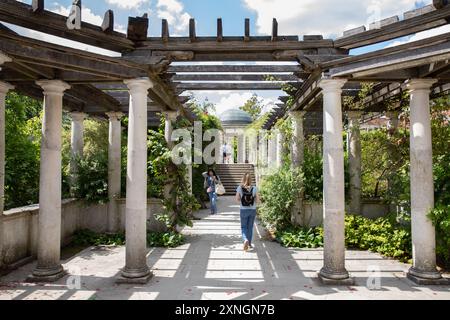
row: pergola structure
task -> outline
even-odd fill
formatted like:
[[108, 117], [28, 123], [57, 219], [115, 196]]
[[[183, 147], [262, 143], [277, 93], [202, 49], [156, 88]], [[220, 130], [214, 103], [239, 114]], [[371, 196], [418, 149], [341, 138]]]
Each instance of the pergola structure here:
[[[31, 278], [37, 281], [53, 281], [64, 275], [60, 260], [61, 186], [61, 119], [62, 107], [71, 112], [73, 121], [72, 142], [73, 153], [82, 153], [82, 120], [87, 116], [110, 119], [109, 182], [110, 205], [109, 216], [109, 230], [115, 230], [117, 218], [114, 207], [114, 198], [120, 190], [120, 117], [128, 113], [128, 161], [126, 215], [126, 262], [119, 282], [143, 283], [152, 276], [146, 262], [146, 187], [147, 125], [158, 120], [156, 112], [166, 116], [166, 139], [170, 141], [173, 116], [177, 114], [195, 120], [186, 105], [185, 92], [199, 90], [271, 90], [288, 88], [296, 93], [293, 107], [282, 105], [265, 127], [269, 131], [278, 117], [291, 116], [295, 121], [295, 137], [292, 145], [293, 165], [302, 165], [304, 129], [324, 134], [324, 266], [319, 275], [325, 283], [352, 283], [345, 266], [344, 227], [344, 157], [342, 141], [342, 114], [341, 95], [356, 96], [362, 81], [378, 82], [377, 91], [356, 110], [348, 110], [352, 126], [352, 167], [358, 169], [358, 120], [362, 112], [384, 111], [384, 101], [404, 90], [411, 90], [411, 142], [412, 212], [414, 265], [409, 272], [411, 278], [421, 283], [435, 283], [444, 281], [436, 270], [434, 229], [426, 214], [433, 204], [429, 95], [445, 93], [450, 51], [449, 34], [356, 56], [349, 56], [349, 50], [394, 39], [448, 24], [450, 8], [446, 1], [434, 1], [434, 5], [405, 13], [403, 19], [393, 17], [347, 32], [339, 40], [325, 39], [320, 35], [284, 36], [278, 34], [278, 24], [274, 18], [271, 36], [251, 36], [250, 23], [246, 18], [243, 37], [228, 37], [223, 34], [222, 19], [217, 19], [217, 35], [212, 37], [196, 36], [195, 19], [190, 19], [188, 37], [170, 37], [168, 21], [162, 20], [161, 37], [148, 37], [148, 17], [129, 17], [127, 35], [114, 31], [114, 12], [106, 11], [102, 27], [82, 22], [79, 28], [67, 29], [66, 17], [45, 10], [44, 0], [33, 0], [31, 5], [12, 0], [0, 0], [0, 21], [117, 52], [121, 57], [110, 57], [24, 37], [0, 23], [0, 108], [0, 124], [4, 124], [4, 104], [6, 92], [14, 88], [20, 92], [44, 101], [43, 139], [41, 157], [38, 263]], [[276, 149], [280, 155], [283, 136], [277, 135], [278, 143], [268, 143], [268, 153], [260, 156], [270, 158]], [[358, 177], [352, 181], [352, 200], [358, 199]], [[4, 170], [4, 144], [0, 144], [0, 170]], [[226, 65], [198, 65], [206, 61], [224, 62]], [[4, 125], [0, 126], [1, 142], [4, 138]]]

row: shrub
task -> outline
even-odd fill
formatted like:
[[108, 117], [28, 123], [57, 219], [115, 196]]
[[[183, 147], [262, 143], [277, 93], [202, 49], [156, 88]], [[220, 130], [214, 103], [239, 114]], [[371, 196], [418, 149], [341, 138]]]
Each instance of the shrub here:
[[285, 167], [272, 174], [264, 178], [260, 186], [260, 193], [262, 202], [259, 208], [259, 213], [261, 218], [265, 225], [276, 230], [285, 228], [291, 224], [291, 212], [295, 201], [303, 190], [302, 184], [303, 180], [303, 174], [300, 169], [292, 169]]
[[446, 268], [450, 268], [450, 205], [438, 205], [435, 209], [430, 212], [429, 217], [432, 221], [436, 229], [436, 241], [437, 239], [436, 247], [436, 251], [439, 262]]
[[306, 228], [292, 227], [284, 230], [277, 231], [275, 235], [278, 242], [285, 247], [304, 248], [317, 248], [323, 246], [323, 228]]
[[173, 248], [177, 247], [181, 245], [185, 242], [185, 239], [183, 235], [174, 231], [170, 231], [168, 232], [148, 232], [147, 235], [147, 245], [150, 247], [166, 247]]

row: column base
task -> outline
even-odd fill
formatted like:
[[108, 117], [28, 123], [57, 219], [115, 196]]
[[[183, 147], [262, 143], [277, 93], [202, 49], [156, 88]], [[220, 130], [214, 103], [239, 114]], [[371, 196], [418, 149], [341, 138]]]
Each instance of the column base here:
[[419, 285], [450, 285], [450, 279], [444, 278], [442, 276], [438, 271], [432, 272], [419, 271], [413, 267], [411, 267], [407, 273], [407, 278], [415, 283]]
[[330, 272], [323, 268], [322, 268], [320, 272], [317, 273], [318, 277], [322, 284], [326, 285], [345, 286], [349, 286], [354, 285], [355, 281], [354, 282], [354, 278], [350, 277], [347, 271], [342, 272], [338, 273]]
[[122, 271], [121, 275], [116, 279], [116, 283], [119, 284], [147, 284], [152, 277], [153, 277], [153, 273], [147, 268], [147, 270], [138, 270], [132, 271], [128, 270], [126, 271]]
[[32, 274], [27, 277], [26, 282], [38, 283], [47, 282], [55, 282], [67, 275], [69, 273], [65, 270], [64, 270], [62, 266], [57, 267], [59, 268], [46, 269], [42, 268], [37, 268], [33, 270]]

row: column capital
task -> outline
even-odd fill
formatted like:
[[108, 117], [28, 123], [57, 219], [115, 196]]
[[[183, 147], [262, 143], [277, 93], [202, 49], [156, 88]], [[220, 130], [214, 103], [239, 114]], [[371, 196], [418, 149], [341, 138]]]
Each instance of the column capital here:
[[155, 85], [147, 78], [135, 78], [137, 79], [133, 79], [125, 80], [124, 83], [132, 93], [133, 91], [138, 92], [144, 91], [146, 92]]
[[434, 84], [438, 81], [435, 79], [431, 79], [427, 78], [429, 79], [411, 79], [406, 82], [407, 88], [407, 89], [411, 91], [422, 90], [430, 90], [433, 84]]
[[110, 121], [111, 120], [119, 121], [123, 118], [124, 114], [121, 112], [119, 112], [114, 111], [105, 113], [108, 117]]
[[81, 122], [85, 120], [88, 116], [88, 114], [82, 112], [74, 111], [75, 112], [70, 112], [70, 115], [73, 121], [77, 122]]
[[294, 120], [303, 120], [306, 113], [306, 111], [301, 111], [297, 110], [299, 111], [290, 111], [289, 114]]
[[162, 112], [163, 116], [167, 119], [172, 121], [176, 120], [177, 116], [178, 118], [179, 112], [177, 111], [170, 110], [166, 110]]
[[7, 62], [12, 62], [12, 58], [10, 58], [10, 57], [6, 55], [1, 52], [0, 53], [0, 65], [2, 65]]
[[346, 79], [331, 79], [323, 78], [325, 79], [321, 79], [318, 85], [323, 91], [330, 92], [341, 92], [343, 87], [347, 81]]
[[346, 114], [348, 119], [355, 120], [360, 120], [362, 116], [363, 112], [364, 111], [347, 111]]
[[5, 94], [10, 90], [14, 89], [14, 86], [6, 82], [0, 81], [0, 94]]
[[44, 95], [63, 95], [64, 91], [65, 91], [71, 88], [71, 86], [65, 82], [60, 80], [38, 80], [40, 81], [36, 81], [36, 84], [41, 87], [44, 91]]

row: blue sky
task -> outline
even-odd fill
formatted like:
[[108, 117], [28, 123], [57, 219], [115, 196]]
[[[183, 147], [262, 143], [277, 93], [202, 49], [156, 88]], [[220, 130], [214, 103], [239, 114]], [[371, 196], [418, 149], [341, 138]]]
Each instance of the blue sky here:
[[[430, 4], [431, 0], [420, 1], [412, 0], [294, 0], [83, 0], [83, 20], [95, 24], [100, 25], [106, 10], [111, 9], [115, 12], [115, 31], [125, 32], [129, 16], [141, 16], [145, 13], [149, 14], [150, 22], [149, 32], [150, 36], [159, 36], [161, 31], [161, 18], [168, 19], [171, 36], [187, 36], [189, 18], [196, 18], [197, 35], [202, 36], [216, 35], [216, 22], [219, 17], [223, 19], [224, 35], [228, 36], [235, 35], [242, 36], [244, 31], [244, 18], [250, 18], [252, 35], [268, 35], [271, 31], [272, 18], [277, 18], [279, 25], [279, 34], [288, 35], [323, 34], [325, 38], [334, 38], [341, 36], [343, 31], [363, 25], [368, 26], [371, 22], [396, 15], [402, 19], [404, 12]], [[217, 105], [219, 113], [227, 109], [240, 107], [253, 93], [258, 94], [268, 106], [276, 103], [281, 91], [250, 92], [240, 91], [232, 92], [196, 92], [195, 96], [200, 100], [208, 99]], [[445, 32], [450, 32], [448, 27], [439, 29], [352, 51], [351, 54], [359, 54], [378, 49], [415, 40]], [[46, 9], [68, 16], [72, 0], [46, 0]], [[26, 30], [15, 29], [22, 33], [37, 38], [70, 46], [77, 45], [72, 42]], [[100, 50], [86, 46], [80, 48], [105, 54], [111, 54]], [[31, 3], [31, 0], [25, 0], [24, 3]]]

